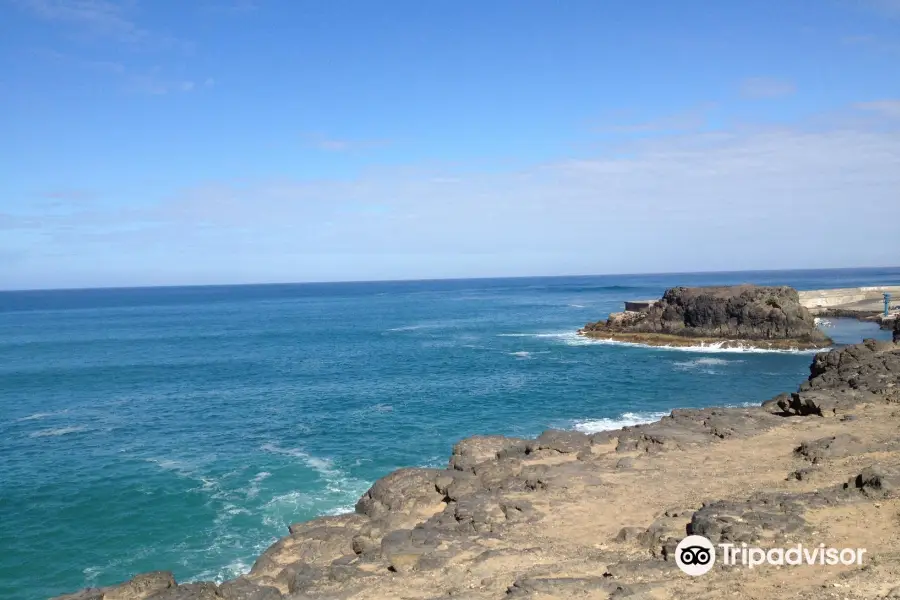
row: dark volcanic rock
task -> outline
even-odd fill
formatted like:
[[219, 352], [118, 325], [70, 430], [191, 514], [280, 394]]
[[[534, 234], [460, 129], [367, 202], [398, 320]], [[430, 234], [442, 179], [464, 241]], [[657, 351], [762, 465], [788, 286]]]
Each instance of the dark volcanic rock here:
[[103, 597], [107, 588], [88, 588], [76, 593], [61, 595], [50, 599], [52, 600], [103, 600]]
[[705, 536], [714, 543], [725, 542], [740, 543], [779, 538], [785, 534], [801, 530], [807, 525], [803, 517], [804, 507], [797, 499], [785, 494], [775, 494], [759, 493], [742, 502], [718, 501], [705, 505], [692, 516], [688, 529], [688, 534]]
[[594, 577], [576, 578], [572, 577], [542, 578], [523, 577], [519, 579], [509, 588], [507, 593], [512, 596], [536, 594], [548, 594], [563, 597], [573, 597], [582, 596], [595, 591], [603, 591], [611, 593], [621, 586], [603, 577]]
[[821, 352], [816, 355], [810, 369], [810, 379], [800, 386], [800, 393], [812, 390], [854, 390], [867, 391], [874, 394], [892, 396], [900, 391], [900, 347], [890, 342], [871, 340], [866, 340], [862, 343], [829, 352]]
[[892, 495], [900, 486], [900, 475], [898, 475], [897, 469], [880, 465], [873, 465], [864, 469], [856, 476], [850, 479], [845, 487], [849, 489], [854, 489], [868, 497], [880, 498]]
[[591, 439], [589, 435], [575, 431], [551, 430], [546, 430], [533, 442], [529, 443], [527, 447], [529, 452], [533, 452], [544, 449], [553, 450], [560, 453], [577, 453], [590, 447], [591, 443]]
[[830, 340], [815, 327], [814, 320], [808, 310], [801, 305], [796, 290], [787, 286], [773, 287], [743, 285], [723, 287], [675, 288], [667, 290], [661, 300], [645, 311], [612, 314], [607, 321], [587, 324], [582, 332], [601, 336], [606, 333], [669, 335], [692, 338], [767, 341], [789, 340], [815, 347], [823, 347], [830, 344]]
[[779, 424], [781, 417], [776, 416], [761, 408], [744, 408], [676, 409], [669, 415], [654, 423], [626, 427], [615, 433], [618, 438], [617, 452], [640, 451], [650, 453], [672, 449], [679, 449], [716, 440], [753, 435]]
[[210, 582], [183, 584], [154, 594], [148, 597], [148, 600], [220, 600], [217, 585]]
[[435, 507], [443, 502], [445, 496], [439, 492], [436, 485], [436, 479], [442, 472], [441, 470], [420, 468], [404, 468], [396, 471], [378, 480], [355, 505], [356, 512], [373, 518], [381, 518], [390, 513], [407, 515], [414, 518], [420, 515], [429, 516], [435, 512]]
[[894, 343], [900, 343], [900, 317], [894, 318], [893, 329], [893, 333], [892, 338]]
[[238, 579], [223, 583], [219, 588], [218, 593], [221, 598], [225, 600], [281, 600], [282, 595], [276, 588], [268, 586], [261, 586], [254, 583], [243, 578]]
[[798, 469], [789, 473], [786, 479], [788, 480], [805, 481], [810, 481], [821, 477], [822, 473], [822, 469], [815, 467], [807, 467], [805, 468]]
[[162, 593], [176, 588], [176, 583], [173, 574], [167, 571], [157, 571], [137, 575], [127, 582], [113, 587], [87, 589], [75, 594], [59, 596], [52, 600], [101, 600], [107, 597], [128, 599], [133, 598], [146, 598], [151, 596], [163, 598]]
[[864, 449], [860, 439], [848, 434], [839, 434], [839, 435], [827, 437], [809, 441], [804, 441], [795, 451], [798, 455], [804, 457], [814, 464], [817, 464], [827, 459], [834, 458], [841, 458], [861, 451]]
[[873, 395], [869, 392], [850, 389], [840, 390], [817, 391], [813, 390], [781, 395], [777, 396], [775, 404], [782, 414], [789, 416], [798, 416], [815, 415], [825, 417], [831, 417], [839, 415], [846, 416], [846, 412], [853, 409], [859, 404], [873, 399]]
[[477, 464], [499, 458], [524, 454], [529, 440], [494, 435], [496, 436], [472, 436], [457, 443], [453, 449], [450, 464], [451, 469], [463, 471], [472, 471]]

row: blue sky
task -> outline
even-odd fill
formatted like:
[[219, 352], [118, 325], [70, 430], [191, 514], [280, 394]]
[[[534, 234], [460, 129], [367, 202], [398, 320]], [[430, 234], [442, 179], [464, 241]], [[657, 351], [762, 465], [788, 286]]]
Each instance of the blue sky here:
[[0, 289], [243, 282], [354, 280], [897, 265], [900, 255], [900, 0], [767, 0], [756, 2], [677, 0], [634, 2], [506, 0], [475, 1], [127, 0], [0, 0]]

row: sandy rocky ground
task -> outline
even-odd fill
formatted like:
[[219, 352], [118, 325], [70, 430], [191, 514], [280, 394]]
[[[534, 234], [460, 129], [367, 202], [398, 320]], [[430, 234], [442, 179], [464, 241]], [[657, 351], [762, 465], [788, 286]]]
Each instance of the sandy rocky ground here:
[[[635, 600], [750, 598], [847, 599], [900, 598], [900, 344], [870, 341], [815, 356], [809, 380], [796, 393], [779, 395], [758, 407], [675, 411], [657, 423], [593, 435], [551, 430], [534, 440], [490, 436], [467, 438], [456, 445], [447, 469], [402, 469], [378, 481], [358, 502], [355, 513], [297, 524], [258, 559], [248, 575], [223, 584], [197, 583], [176, 585], [169, 572], [141, 574], [126, 584], [59, 597], [68, 600], [279, 600], [423, 599], [478, 600], [624, 599]], [[795, 545], [866, 548], [862, 565], [734, 567], [717, 563], [710, 573], [690, 578], [675, 566], [674, 547], [687, 533], [703, 535], [713, 540], [768, 548]]]

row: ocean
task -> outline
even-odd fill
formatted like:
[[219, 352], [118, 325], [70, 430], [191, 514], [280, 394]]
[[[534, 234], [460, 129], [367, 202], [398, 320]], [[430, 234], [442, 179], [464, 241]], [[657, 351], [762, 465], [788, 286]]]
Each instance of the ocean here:
[[[173, 570], [178, 581], [221, 580], [247, 572], [257, 555], [286, 532], [290, 523], [351, 510], [358, 497], [378, 478], [403, 466], [445, 466], [454, 442], [473, 433], [533, 436], [550, 427], [597, 431], [655, 419], [674, 408], [757, 403], [795, 387], [807, 376], [812, 353], [698, 349], [657, 349], [587, 340], [574, 335], [576, 328], [621, 309], [623, 300], [658, 297], [667, 286], [741, 283], [786, 284], [802, 289], [898, 283], [900, 269], [614, 276], [16, 292], [0, 293], [0, 572], [0, 599], [38, 599], [91, 586], [115, 584], [145, 570]], [[854, 343], [865, 337], [890, 339], [890, 333], [856, 321], [834, 320], [827, 332], [839, 343]]]

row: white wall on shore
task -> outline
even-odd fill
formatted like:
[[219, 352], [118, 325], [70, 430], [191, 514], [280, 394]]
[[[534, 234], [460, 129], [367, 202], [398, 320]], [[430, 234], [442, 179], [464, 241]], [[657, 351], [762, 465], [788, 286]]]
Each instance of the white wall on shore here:
[[807, 308], [822, 307], [831, 307], [860, 302], [868, 300], [881, 301], [883, 293], [891, 293], [893, 297], [900, 299], [900, 286], [872, 286], [868, 287], [846, 288], [821, 290], [799, 291], [800, 303]]

